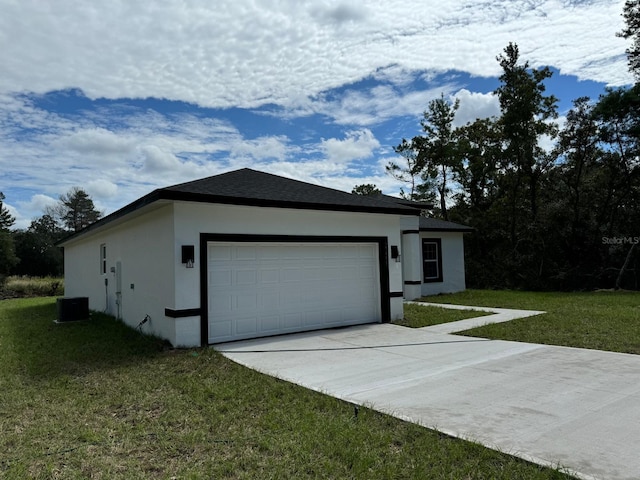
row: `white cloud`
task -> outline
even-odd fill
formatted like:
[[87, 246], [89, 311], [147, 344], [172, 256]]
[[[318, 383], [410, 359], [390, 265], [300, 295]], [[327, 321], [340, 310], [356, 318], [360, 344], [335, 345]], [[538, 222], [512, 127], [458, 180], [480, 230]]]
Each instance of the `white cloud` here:
[[397, 88], [392, 85], [378, 85], [368, 89], [348, 89], [334, 98], [328, 99], [321, 96], [304, 102], [295, 108], [264, 113], [286, 119], [293, 119], [316, 114], [325, 115], [338, 125], [354, 125], [366, 127], [382, 123], [392, 118], [405, 115], [418, 116], [424, 111], [428, 103], [442, 94], [450, 95], [458, 88], [456, 84], [451, 82], [445, 82], [433, 88], [412, 90]]
[[483, 93], [471, 92], [465, 89], [461, 89], [454, 95], [455, 99], [460, 100], [460, 104], [455, 117], [454, 126], [461, 126], [474, 121], [479, 118], [486, 118], [500, 115], [500, 107], [498, 97], [492, 93]]
[[164, 151], [154, 145], [141, 147], [140, 152], [142, 158], [143, 168], [145, 172], [153, 175], [164, 173], [178, 169], [180, 166], [180, 162], [174, 155], [169, 152]]
[[36, 194], [31, 197], [31, 200], [27, 203], [21, 203], [21, 207], [25, 207], [30, 210], [43, 211], [45, 210], [45, 208], [53, 206], [58, 203], [58, 199], [46, 195], [40, 194]]
[[407, 70], [407, 69], [399, 65], [389, 65], [384, 67], [381, 67], [372, 74], [372, 77], [381, 82], [388, 83], [401, 87], [405, 87], [415, 80], [415, 72]]
[[99, 179], [90, 181], [86, 185], [86, 192], [91, 196], [97, 199], [111, 199], [115, 197], [118, 193], [118, 186], [114, 183], [108, 180], [102, 179]]
[[541, 0], [535, 3], [494, 0], [409, 1], [391, 0], [301, 2], [287, 1], [274, 3], [195, 0], [191, 2], [170, 1], [152, 4], [119, 0], [99, 2], [60, 0], [52, 2], [4, 2], [0, 6], [0, 31], [9, 40], [0, 51], [3, 74], [0, 78], [0, 92], [43, 92], [74, 87], [81, 89], [91, 98], [167, 98], [213, 107], [256, 106], [268, 103], [293, 106], [299, 100], [362, 79], [393, 64], [395, 71], [463, 71], [483, 77], [499, 73], [495, 55], [510, 41], [516, 41], [533, 66], [554, 65], [564, 73], [617, 85], [631, 82], [624, 59], [625, 41], [614, 34], [622, 28], [622, 0], [605, 0], [578, 3], [555, 0]]
[[123, 155], [130, 153], [136, 145], [132, 138], [128, 138], [103, 128], [93, 128], [78, 130], [73, 132], [69, 135], [59, 139], [60, 147], [72, 151], [82, 154]]
[[[146, 145], [139, 148], [138, 153], [139, 164], [129, 165], [126, 170], [130, 179], [130, 185], [127, 189], [128, 192], [135, 191], [131, 186], [144, 190], [143, 186], [156, 188], [162, 187], [220, 173], [213, 162], [200, 163], [192, 158], [190, 154], [177, 152], [165, 146], [153, 145]], [[122, 178], [123, 174], [115, 174], [114, 178]], [[132, 196], [131, 200], [136, 199]]]
[[328, 187], [337, 188], [334, 182], [342, 178], [351, 171], [345, 163], [328, 161], [324, 160], [311, 160], [300, 162], [274, 162], [261, 166], [257, 169], [278, 175]]
[[[223, 170], [232, 168], [229, 158], [244, 157], [251, 163], [257, 160], [284, 159], [298, 147], [288, 145], [288, 139], [283, 136], [264, 136], [248, 141], [228, 122], [185, 113], [167, 114], [130, 108], [125, 113], [105, 107], [71, 116], [51, 113], [36, 107], [27, 97], [5, 96], [0, 98], [0, 168], [7, 183], [3, 188], [9, 199], [16, 207], [22, 228], [28, 226], [31, 218], [42, 214], [42, 206], [32, 203], [41, 198], [56, 198], [74, 186], [84, 187], [98, 205], [108, 213], [155, 188], [219, 173]], [[41, 192], [42, 197], [30, 197], [34, 192]], [[219, 157], [225, 161], [214, 161]]]
[[414, 91], [403, 93], [389, 86], [382, 85], [376, 87], [365, 93], [354, 91], [348, 92], [337, 107], [332, 111], [332, 115], [338, 123], [347, 124], [372, 125], [396, 116], [405, 115], [417, 115], [425, 109], [428, 102], [442, 93], [449, 93], [453, 87], [445, 84], [440, 86], [435, 89]]
[[311, 9], [315, 17], [340, 25], [347, 23], [352, 24], [363, 20], [367, 15], [366, 9], [362, 4], [341, 2], [335, 5], [327, 5], [317, 6]]
[[17, 229], [25, 229], [29, 227], [32, 220], [41, 216], [44, 214], [45, 208], [57, 205], [58, 199], [42, 194], [35, 194], [25, 201], [20, 201], [16, 202], [16, 207], [10, 205], [5, 203], [4, 204], [12, 215], [16, 218], [16, 222], [12, 228]]
[[[390, 194], [400, 186], [384, 172], [384, 155], [391, 154], [391, 145], [420, 132], [419, 120], [429, 101], [442, 95], [462, 100], [455, 125], [498, 113], [497, 99], [492, 94], [472, 92], [462, 86], [456, 71], [482, 77], [500, 74], [496, 57], [510, 40], [519, 43], [521, 54], [534, 67], [551, 64], [565, 74], [620, 85], [631, 81], [624, 56], [625, 42], [614, 34], [622, 28], [622, 0], [515, 2], [511, 0], [412, 0], [335, 0], [263, 2], [244, 2], [196, 0], [155, 2], [58, 0], [46, 2], [0, 0], [0, 31], [7, 42], [0, 51], [0, 172], [13, 194], [22, 188], [22, 198], [10, 197], [22, 223], [43, 212], [35, 202], [51, 201], [74, 185], [85, 187], [107, 213], [156, 188], [246, 166], [350, 191], [355, 184], [374, 183]], [[279, 122], [318, 114], [332, 126], [331, 134], [310, 133], [303, 144], [287, 131], [205, 117], [210, 111], [198, 109], [197, 114], [163, 113], [130, 105], [135, 98], [156, 98], [182, 101], [201, 106], [227, 108], [225, 113], [241, 107], [254, 108], [267, 105]], [[32, 95], [74, 87], [92, 98], [118, 99], [118, 103], [94, 102], [84, 112], [85, 98], [70, 91], [69, 108], [56, 114], [46, 110], [47, 97]], [[170, 111], [187, 112], [178, 103]], [[384, 122], [386, 134], [376, 130]], [[443, 80], [442, 73], [455, 72]]]
[[289, 152], [288, 139], [286, 136], [273, 136], [269, 137], [261, 137], [251, 140], [246, 139], [230, 146], [231, 156], [236, 157], [247, 158], [259, 161], [269, 159], [274, 160], [284, 160]]
[[352, 166], [346, 166], [342, 163], [323, 160], [319, 161], [310, 161], [294, 163], [290, 162], [274, 162], [259, 168], [261, 170], [278, 175], [348, 192], [352, 190], [354, 186], [367, 183], [376, 185], [385, 193], [392, 195], [397, 195], [403, 185], [398, 181], [387, 175], [382, 164], [372, 173], [364, 173], [359, 169]]
[[333, 138], [322, 141], [321, 147], [329, 161], [337, 162], [341, 163], [368, 158], [372, 156], [375, 150], [379, 148], [380, 144], [371, 131], [367, 129], [348, 132], [345, 139], [341, 140]]

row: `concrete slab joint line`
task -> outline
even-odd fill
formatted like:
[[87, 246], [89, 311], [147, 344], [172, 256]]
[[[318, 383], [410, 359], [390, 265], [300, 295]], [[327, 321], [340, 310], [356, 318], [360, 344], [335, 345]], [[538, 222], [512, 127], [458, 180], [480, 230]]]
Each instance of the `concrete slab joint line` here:
[[410, 301], [404, 303], [418, 305], [460, 310], [471, 310], [494, 313], [490, 315], [430, 326], [421, 328], [421, 330], [428, 331], [434, 333], [455, 333], [490, 324], [505, 322], [521, 318], [529, 317], [546, 313], [545, 311], [523, 310], [488, 307], [480, 307], [426, 302]]

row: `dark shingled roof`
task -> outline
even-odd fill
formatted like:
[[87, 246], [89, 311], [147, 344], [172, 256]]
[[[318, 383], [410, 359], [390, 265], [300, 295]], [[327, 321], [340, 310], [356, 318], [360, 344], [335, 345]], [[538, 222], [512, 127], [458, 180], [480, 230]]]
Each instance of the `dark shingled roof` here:
[[162, 198], [181, 200], [201, 201], [211, 203], [282, 207], [287, 208], [351, 211], [416, 215], [420, 212], [417, 209], [386, 198], [358, 195], [245, 168], [194, 181], [168, 187], [158, 190]]
[[410, 215], [419, 215], [420, 210], [393, 200], [393, 197], [384, 198], [358, 195], [245, 168], [214, 176], [158, 189], [105, 217], [82, 230], [62, 240], [60, 244], [129, 214], [141, 208], [160, 200], [188, 201], [209, 203], [318, 210]]
[[474, 228], [455, 223], [438, 219], [431, 218], [427, 217], [420, 217], [419, 222], [419, 231], [440, 231], [463, 232], [472, 232]]

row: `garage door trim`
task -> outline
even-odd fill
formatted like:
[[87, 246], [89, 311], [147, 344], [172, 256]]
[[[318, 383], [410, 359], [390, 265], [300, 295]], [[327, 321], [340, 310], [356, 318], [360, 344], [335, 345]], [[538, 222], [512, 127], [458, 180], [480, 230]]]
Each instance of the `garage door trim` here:
[[202, 346], [208, 345], [209, 328], [208, 307], [208, 242], [215, 242], [290, 243], [374, 243], [378, 245], [378, 255], [380, 283], [380, 307], [382, 322], [389, 321], [390, 317], [390, 304], [388, 254], [388, 237], [348, 236], [305, 236], [271, 235], [229, 234], [200, 233], [200, 287], [201, 319], [201, 342]]

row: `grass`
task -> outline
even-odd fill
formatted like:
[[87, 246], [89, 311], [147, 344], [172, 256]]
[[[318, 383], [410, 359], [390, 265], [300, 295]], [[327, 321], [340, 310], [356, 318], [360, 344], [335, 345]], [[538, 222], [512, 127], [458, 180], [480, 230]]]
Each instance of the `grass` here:
[[487, 312], [468, 310], [454, 310], [440, 307], [416, 305], [417, 304], [404, 304], [404, 318], [393, 322], [396, 324], [413, 328], [419, 328], [462, 320], [470, 318], [475, 318], [491, 314]]
[[473, 290], [468, 290], [462, 293], [424, 297], [424, 301], [465, 305], [540, 310], [548, 313], [542, 315], [501, 323], [488, 325], [465, 331], [464, 335], [479, 337], [585, 348], [636, 354], [640, 354], [640, 292], [616, 292], [608, 291], [567, 293]]
[[48, 277], [9, 276], [0, 285], [0, 300], [4, 297], [8, 298], [23, 297], [60, 296], [64, 294], [64, 278]]
[[207, 478], [239, 479], [270, 478], [312, 478], [381, 479], [385, 478], [510, 479], [569, 479], [559, 471], [548, 469], [363, 408], [356, 417], [353, 405], [261, 374], [231, 362], [212, 349], [168, 350], [157, 339], [146, 337], [107, 316], [95, 313], [90, 321], [55, 325], [55, 298], [0, 300], [0, 478], [16, 479]]

